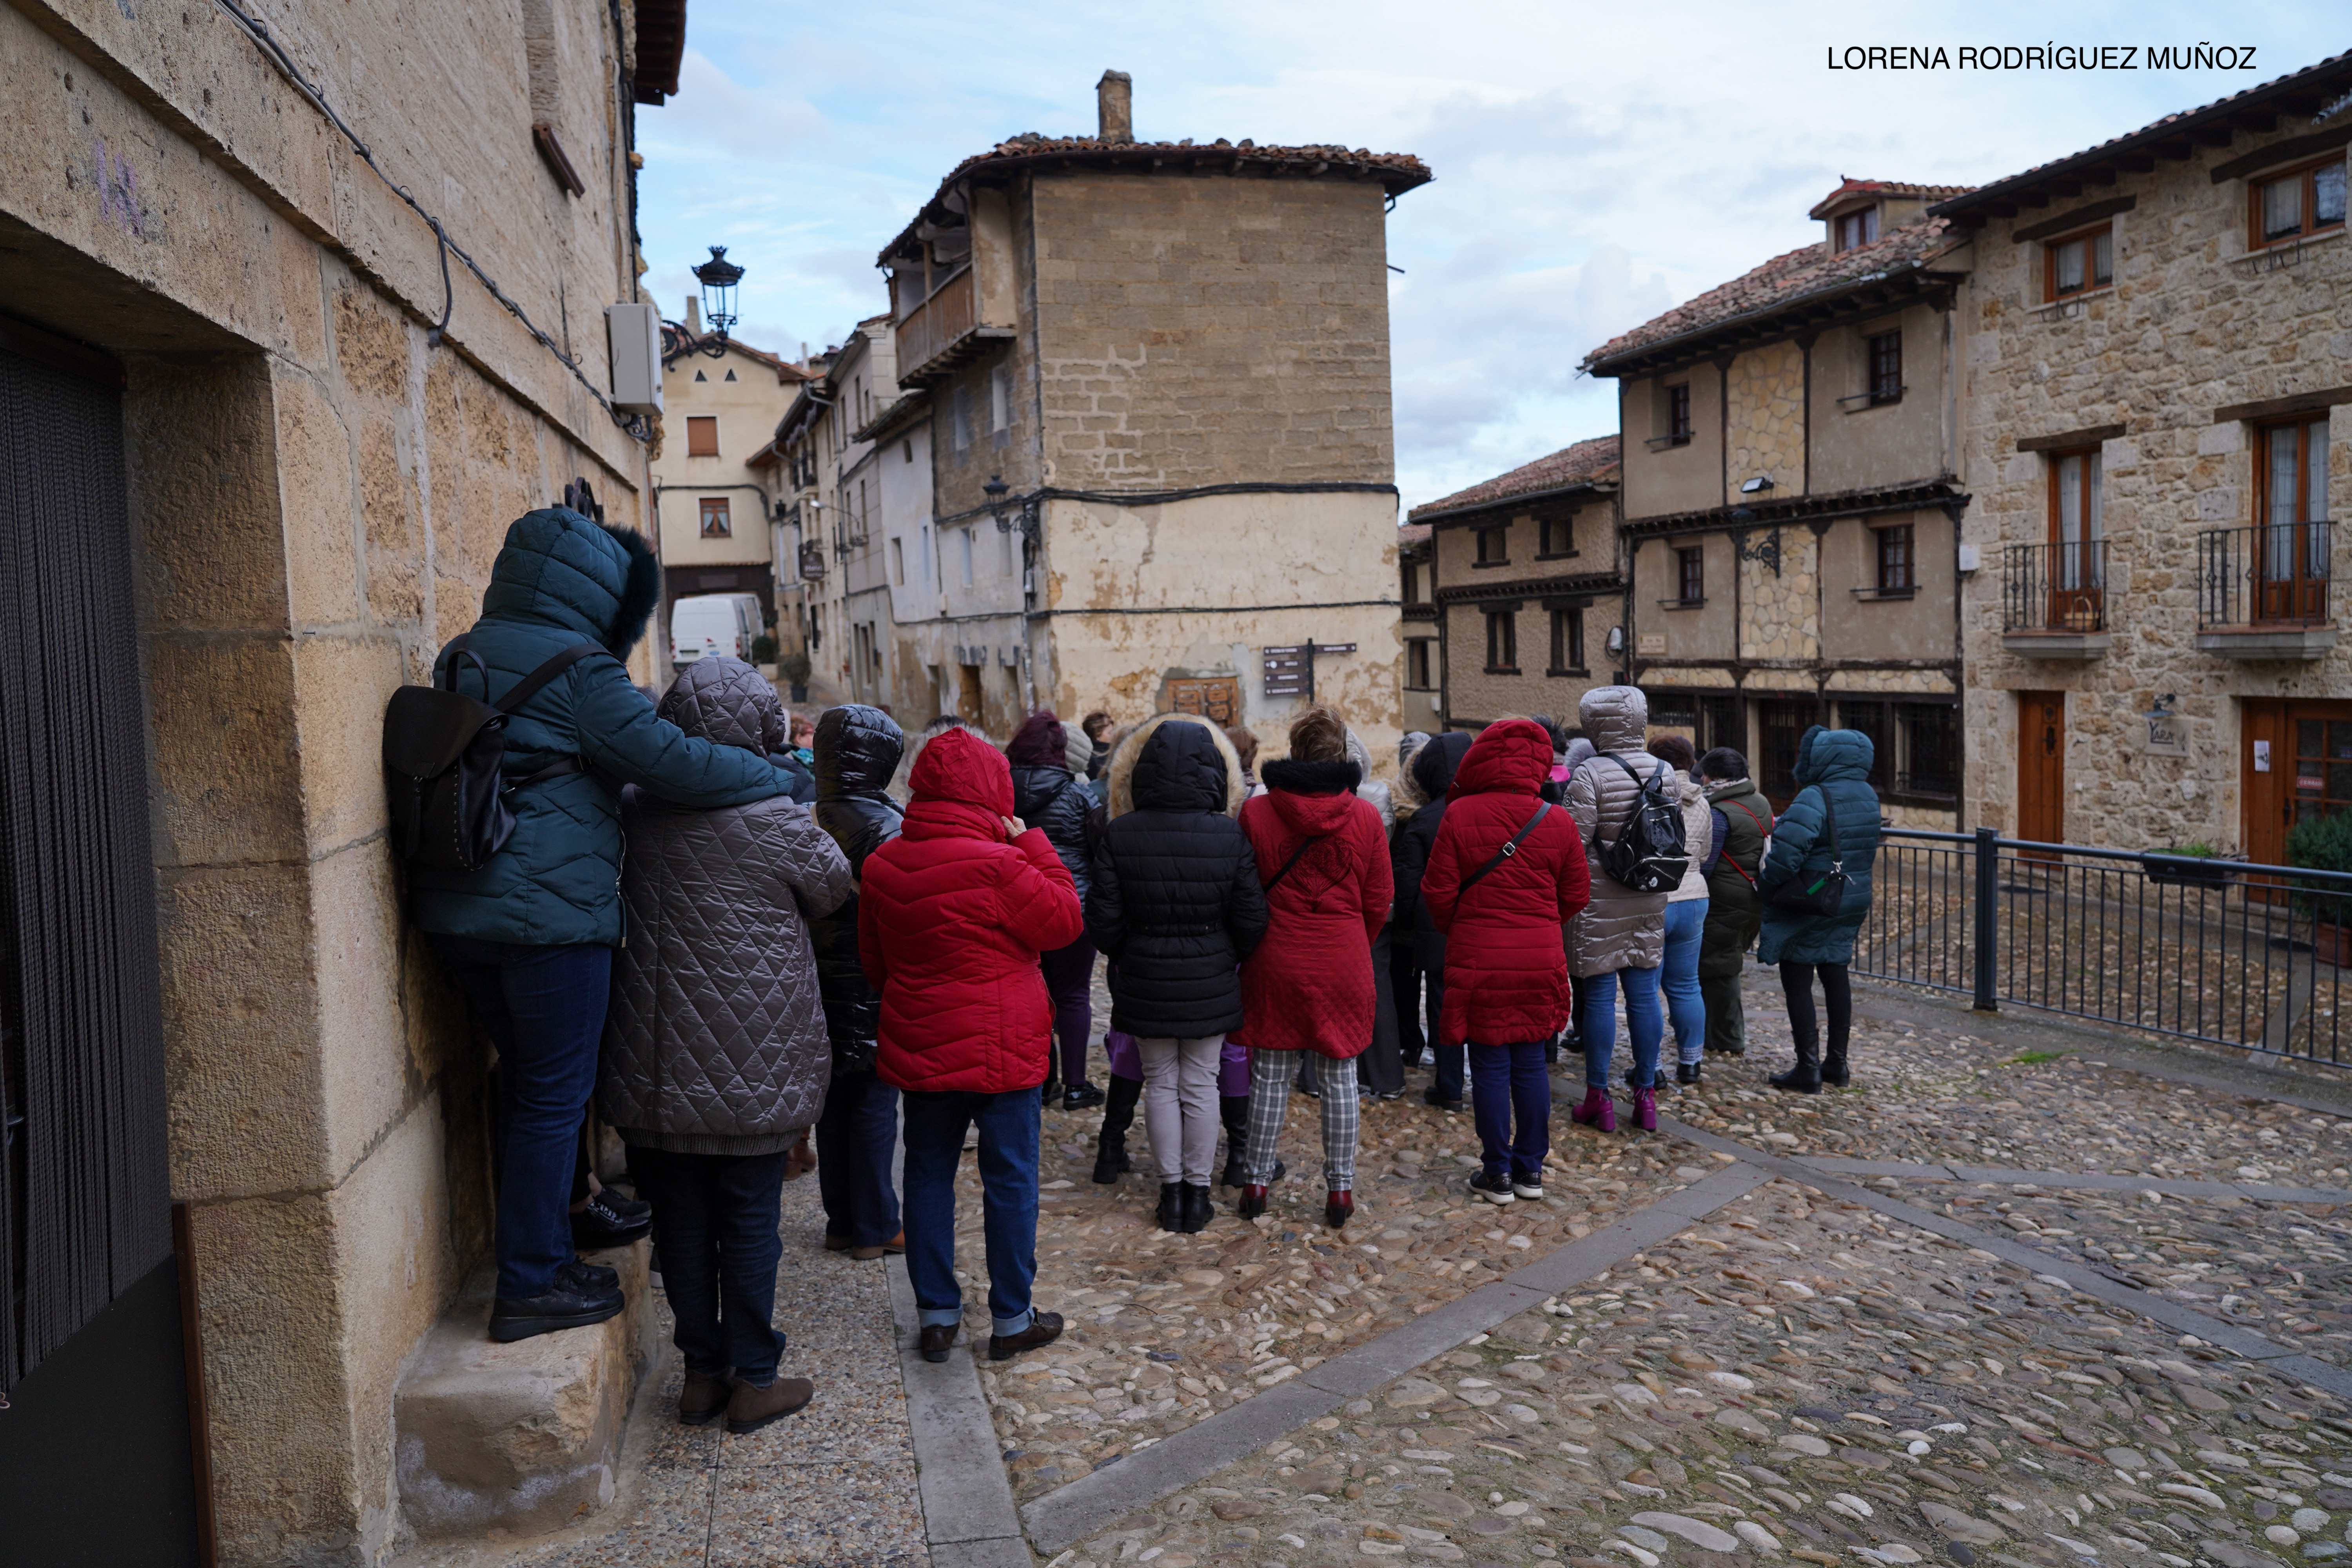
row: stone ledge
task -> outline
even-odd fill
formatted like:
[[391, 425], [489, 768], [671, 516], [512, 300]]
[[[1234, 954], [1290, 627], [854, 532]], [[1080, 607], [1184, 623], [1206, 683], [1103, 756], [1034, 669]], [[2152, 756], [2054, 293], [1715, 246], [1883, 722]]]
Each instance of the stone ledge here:
[[428, 1333], [396, 1385], [394, 1412], [398, 1492], [406, 1528], [421, 1540], [544, 1534], [566, 1527], [613, 1500], [623, 1423], [640, 1377], [652, 1360], [656, 1330], [648, 1276], [649, 1247], [641, 1242], [590, 1259], [618, 1269], [628, 1308], [605, 1323], [499, 1345], [487, 1337], [490, 1279], [483, 1274]]
[[2001, 644], [2005, 651], [2028, 658], [2049, 659], [2088, 660], [2105, 657], [2112, 644], [2112, 633], [2011, 633], [2002, 635]]
[[2338, 634], [2333, 626], [2284, 626], [2223, 630], [2200, 630], [2195, 637], [2199, 651], [2241, 659], [2272, 661], [2313, 661], [2324, 658], [2335, 646]]

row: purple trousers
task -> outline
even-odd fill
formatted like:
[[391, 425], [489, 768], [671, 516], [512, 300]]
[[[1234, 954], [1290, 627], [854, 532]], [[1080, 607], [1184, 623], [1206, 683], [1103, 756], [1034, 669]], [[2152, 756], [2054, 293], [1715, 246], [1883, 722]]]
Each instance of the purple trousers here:
[[1060, 1043], [1061, 1063], [1059, 1076], [1064, 1084], [1074, 1086], [1085, 1081], [1086, 1062], [1092, 1022], [1091, 986], [1097, 948], [1083, 936], [1066, 947], [1040, 953], [1041, 971], [1055, 1009], [1055, 1031]]
[[[1221, 1099], [1244, 1098], [1249, 1093], [1250, 1075], [1248, 1047], [1227, 1040], [1221, 1047], [1218, 1085]], [[1109, 1076], [1140, 1082], [1144, 1078], [1135, 1037], [1117, 1030], [1107, 1031], [1104, 1041]]]

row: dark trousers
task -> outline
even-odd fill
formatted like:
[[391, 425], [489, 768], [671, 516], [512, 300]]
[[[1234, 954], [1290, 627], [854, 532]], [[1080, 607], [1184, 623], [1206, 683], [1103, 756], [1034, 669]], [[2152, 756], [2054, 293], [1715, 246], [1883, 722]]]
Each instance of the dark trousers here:
[[1744, 1005], [1739, 974], [1736, 972], [1727, 975], [1711, 975], [1702, 973], [1698, 982], [1706, 1016], [1706, 1047], [1708, 1054], [1741, 1054], [1744, 1050]]
[[1091, 984], [1097, 950], [1088, 939], [1082, 937], [1067, 946], [1040, 954], [1041, 969], [1055, 1010], [1055, 1025], [1060, 1046], [1060, 1078], [1066, 1086], [1085, 1082], [1087, 1054], [1092, 1022]]
[[1408, 931], [1391, 944], [1390, 959], [1390, 994], [1399, 1041], [1399, 1053], [1403, 1067], [1408, 1069], [1417, 1067], [1428, 1039], [1421, 1024], [1422, 970], [1415, 941]]
[[1543, 1161], [1549, 1151], [1549, 1121], [1551, 1107], [1550, 1081], [1543, 1041], [1501, 1045], [1470, 1044], [1466, 1050], [1475, 1082], [1474, 1110], [1485, 1171], [1491, 1177], [1507, 1176], [1523, 1183], [1540, 1185]]
[[772, 1326], [780, 1253], [780, 1196], [787, 1153], [740, 1156], [680, 1153], [633, 1145], [629, 1169], [650, 1205], [665, 1289], [676, 1320], [674, 1338], [688, 1372], [717, 1377], [731, 1367], [739, 1377], [764, 1387], [775, 1378], [785, 1338]]
[[1372, 1034], [1369, 1047], [1358, 1058], [1359, 1087], [1366, 1093], [1388, 1096], [1400, 1095], [1404, 1086], [1404, 1061], [1401, 1051], [1392, 975], [1392, 949], [1390, 931], [1385, 926], [1373, 942], [1370, 953], [1376, 993]]
[[1459, 1101], [1465, 1095], [1466, 1079], [1465, 1047], [1442, 1045], [1440, 1026], [1444, 999], [1444, 936], [1423, 932], [1417, 936], [1417, 956], [1425, 979], [1426, 1003], [1426, 1037], [1433, 1051], [1434, 1064], [1433, 1088], [1441, 1098]]
[[1041, 1102], [1039, 1088], [1001, 1093], [906, 1091], [903, 1096], [905, 1155], [903, 1171], [908, 1269], [922, 1327], [958, 1323], [962, 1319], [962, 1296], [955, 1276], [955, 1176], [967, 1129], [977, 1124], [983, 1202], [983, 1225], [993, 1332], [1005, 1337], [1026, 1331], [1033, 1319], [1032, 1293], [1035, 1267]]
[[814, 1128], [820, 1193], [829, 1236], [855, 1247], [881, 1246], [896, 1237], [900, 1227], [899, 1206], [891, 1172], [891, 1158], [897, 1140], [898, 1091], [870, 1070], [835, 1077], [830, 1082], [824, 1109]]
[[1809, 964], [1785, 961], [1779, 966], [1794, 1042], [1801, 1058], [1821, 1048], [1811, 990], [1813, 978], [1818, 972], [1826, 1004], [1829, 1052], [1835, 1057], [1846, 1053], [1852, 1024], [1852, 1001], [1847, 964]]
[[532, 946], [436, 934], [432, 939], [499, 1054], [494, 1101], [494, 1142], [497, 1157], [496, 1251], [499, 1298], [522, 1300], [551, 1289], [558, 1268], [574, 1257], [569, 1214], [581, 1130], [594, 1080], [609, 994], [613, 949], [600, 945]]

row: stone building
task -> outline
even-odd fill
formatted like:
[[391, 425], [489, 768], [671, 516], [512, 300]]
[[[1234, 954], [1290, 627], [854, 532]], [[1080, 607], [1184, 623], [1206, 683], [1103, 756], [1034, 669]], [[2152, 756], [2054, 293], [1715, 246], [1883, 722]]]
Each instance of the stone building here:
[[1620, 496], [1627, 573], [1621, 667], [1650, 695], [1652, 721], [1747, 752], [1760, 785], [1778, 803], [1790, 798], [1798, 739], [1814, 722], [1870, 731], [1876, 743], [1879, 790], [1896, 821], [1948, 828], [1963, 816], [1958, 584], [1975, 562], [1960, 546], [1958, 346], [1951, 313], [1970, 266], [1968, 237], [1923, 208], [1958, 190], [1848, 179], [1811, 211], [1823, 236], [1616, 338], [1587, 356], [1586, 370], [1618, 381], [1623, 456]]
[[[605, 307], [637, 300], [633, 106], [677, 89], [683, 0], [522, 0], [518, 5], [268, 6], [266, 33], [238, 7], [26, 3], [0, 8], [0, 88], [10, 128], [0, 171], [0, 816], [1, 1086], [11, 1157], [0, 1163], [0, 1523], [9, 1561], [265, 1565], [378, 1563], [415, 1526], [420, 1497], [396, 1480], [395, 1383], [487, 1248], [486, 1051], [403, 919], [379, 758], [385, 700], [472, 620], [509, 521], [585, 486], [611, 521], [649, 527], [645, 428], [613, 414]], [[632, 1371], [625, 1355], [604, 1378], [625, 1400]]]
[[666, 590], [655, 637], [655, 658], [667, 663], [670, 611], [680, 597], [723, 593], [754, 593], [763, 606], [763, 619], [784, 651], [805, 647], [796, 572], [777, 572], [775, 515], [784, 470], [773, 449], [772, 432], [810, 374], [793, 363], [735, 340], [703, 331], [698, 300], [688, 299], [685, 321], [664, 326], [665, 444], [651, 466]]
[[1002, 735], [1034, 704], [1073, 714], [1104, 707], [1124, 722], [1172, 705], [1245, 722], [1274, 745], [1304, 694], [1280, 666], [1268, 687], [1266, 647], [1349, 647], [1314, 659], [1314, 693], [1343, 710], [1378, 756], [1393, 754], [1401, 674], [1384, 212], [1389, 200], [1431, 177], [1417, 158], [1332, 147], [1135, 141], [1125, 74], [1109, 72], [1099, 85], [1101, 118], [1096, 137], [1017, 136], [961, 163], [878, 259], [890, 276], [898, 382], [926, 394], [931, 510], [921, 521], [899, 519], [889, 548], [919, 552], [938, 575], [935, 612], [898, 617], [889, 665], [896, 700], [909, 710], [948, 706]]
[[1431, 524], [1408, 521], [1398, 530], [1398, 552], [1404, 658], [1401, 695], [1401, 725], [1406, 731], [1435, 734], [1444, 729], [1442, 700], [1444, 665], [1434, 599], [1434, 549]]
[[2352, 654], [2337, 638], [2332, 521], [2352, 492], [2352, 272], [2344, 224], [2352, 56], [2344, 56], [1941, 203], [1933, 213], [1972, 239], [1975, 263], [1958, 325], [1968, 413], [1962, 455], [1970, 504], [1965, 539], [1986, 563], [1963, 587], [1970, 817], [2025, 837], [2138, 849], [2201, 843], [2278, 863], [2292, 822], [2352, 805]]
[[1467, 489], [1413, 509], [1410, 522], [1427, 531], [1427, 581], [1407, 581], [1407, 679], [1435, 677], [1435, 728], [1477, 729], [1503, 716], [1543, 713], [1573, 726], [1583, 692], [1616, 679], [1622, 663], [1611, 645], [1618, 634], [1624, 587], [1618, 513], [1621, 460], [1617, 436], [1584, 440]]

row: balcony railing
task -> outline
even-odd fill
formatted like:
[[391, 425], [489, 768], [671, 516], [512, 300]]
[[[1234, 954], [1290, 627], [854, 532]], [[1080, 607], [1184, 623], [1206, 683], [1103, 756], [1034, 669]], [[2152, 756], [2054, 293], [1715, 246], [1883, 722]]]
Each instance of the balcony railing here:
[[2003, 632], [2013, 635], [2102, 633], [2106, 630], [2107, 588], [2105, 541], [2091, 541], [2010, 546], [2005, 550], [2003, 579]]
[[969, 265], [909, 312], [897, 326], [898, 378], [902, 382], [919, 384], [944, 374], [977, 347], [981, 338], [1009, 335], [1009, 329], [987, 329], [979, 321], [979, 293], [975, 269]]
[[2207, 531], [2199, 535], [2199, 629], [2323, 626], [2330, 622], [2329, 587], [2333, 530], [2325, 521]]

